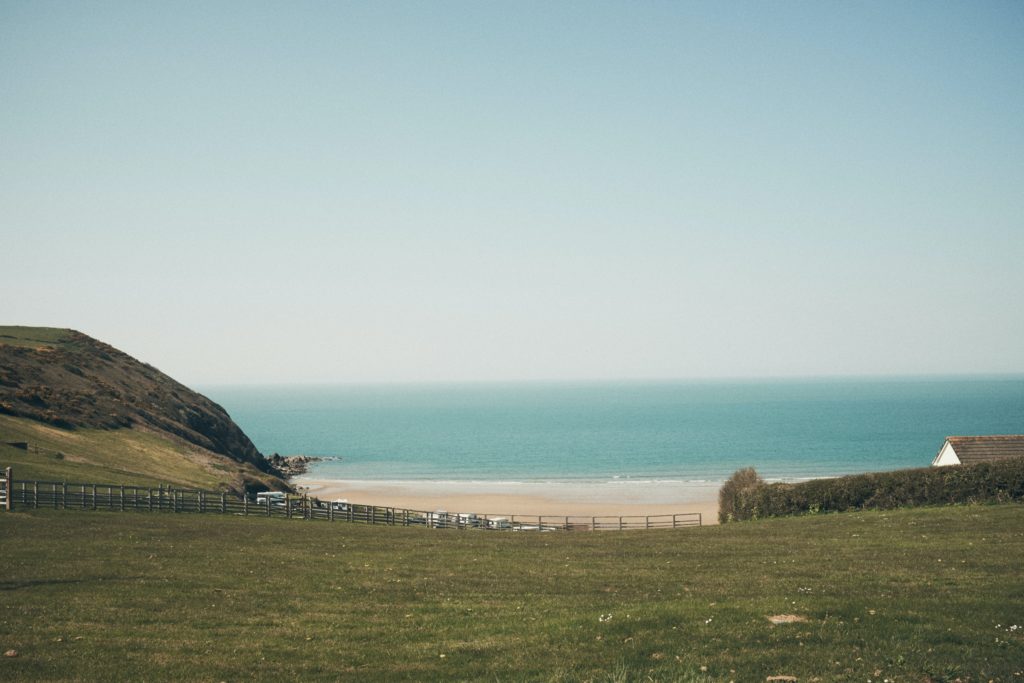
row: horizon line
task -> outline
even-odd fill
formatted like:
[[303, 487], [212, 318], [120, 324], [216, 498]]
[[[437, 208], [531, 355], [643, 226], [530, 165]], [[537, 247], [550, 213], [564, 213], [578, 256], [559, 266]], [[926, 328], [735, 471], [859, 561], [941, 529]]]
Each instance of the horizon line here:
[[717, 375], [660, 378], [650, 377], [541, 378], [511, 379], [443, 379], [361, 380], [231, 381], [195, 382], [196, 386], [221, 387], [402, 387], [512, 385], [585, 385], [608, 384], [672, 384], [750, 382], [770, 383], [777, 382], [855, 381], [1000, 380], [1024, 379], [1024, 371], [1010, 372], [939, 373], [857, 374], [756, 375], [742, 376]]

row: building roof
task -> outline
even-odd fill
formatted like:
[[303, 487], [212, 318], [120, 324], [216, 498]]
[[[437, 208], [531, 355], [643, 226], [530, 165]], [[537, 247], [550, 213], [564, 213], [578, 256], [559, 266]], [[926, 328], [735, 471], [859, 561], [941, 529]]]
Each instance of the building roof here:
[[990, 436], [948, 436], [947, 440], [962, 464], [969, 464], [993, 461], [1016, 457], [1024, 457], [1024, 435], [992, 435]]

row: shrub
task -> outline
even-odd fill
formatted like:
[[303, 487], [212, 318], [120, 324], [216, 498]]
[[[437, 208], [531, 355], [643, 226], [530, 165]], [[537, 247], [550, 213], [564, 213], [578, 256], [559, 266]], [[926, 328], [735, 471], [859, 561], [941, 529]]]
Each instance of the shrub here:
[[721, 523], [764, 517], [868, 509], [890, 509], [909, 506], [1024, 501], [1024, 457], [969, 465], [922, 468], [844, 476], [830, 479], [818, 479], [795, 484], [779, 483], [766, 485], [751, 467], [737, 471], [723, 486], [719, 494], [719, 519]]
[[754, 468], [749, 467], [738, 470], [724, 483], [719, 492], [719, 522], [722, 523], [747, 518], [739, 516], [739, 511], [746, 508], [743, 502], [757, 489], [765, 485], [763, 480], [757, 473]]

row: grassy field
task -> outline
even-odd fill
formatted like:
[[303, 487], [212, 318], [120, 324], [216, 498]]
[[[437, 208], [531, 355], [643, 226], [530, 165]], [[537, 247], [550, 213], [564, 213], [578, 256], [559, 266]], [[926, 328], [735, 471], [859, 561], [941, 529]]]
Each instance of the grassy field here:
[[0, 441], [28, 441], [31, 450], [26, 451], [0, 443], [0, 463], [14, 468], [16, 479], [94, 483], [156, 485], [163, 483], [213, 489], [236, 473], [255, 473], [252, 467], [223, 458], [192, 454], [196, 449], [158, 434], [134, 429], [105, 430], [101, 429], [62, 429], [24, 418], [0, 414]]
[[71, 331], [67, 329], [38, 327], [12, 326], [0, 326], [0, 343], [29, 348], [37, 348], [43, 346], [58, 346], [66, 343], [71, 335]]
[[[293, 520], [140, 513], [28, 511], [0, 514], [0, 651], [17, 650], [18, 657], [0, 658], [0, 680], [336, 680], [763, 681], [771, 675], [794, 675], [802, 681], [1022, 681], [1024, 671], [1024, 506], [1008, 504], [876, 512], [768, 520], [689, 530], [592, 533], [526, 533], [408, 529]], [[793, 615], [804, 621], [773, 626], [768, 616]]]

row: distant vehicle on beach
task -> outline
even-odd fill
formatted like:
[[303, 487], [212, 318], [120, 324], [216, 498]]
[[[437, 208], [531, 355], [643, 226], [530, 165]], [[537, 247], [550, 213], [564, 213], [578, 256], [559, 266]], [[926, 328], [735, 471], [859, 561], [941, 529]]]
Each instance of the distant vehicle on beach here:
[[256, 502], [258, 505], [265, 506], [270, 505], [276, 507], [282, 507], [286, 505], [287, 495], [282, 492], [269, 491], [267, 492], [259, 492], [256, 496]]

